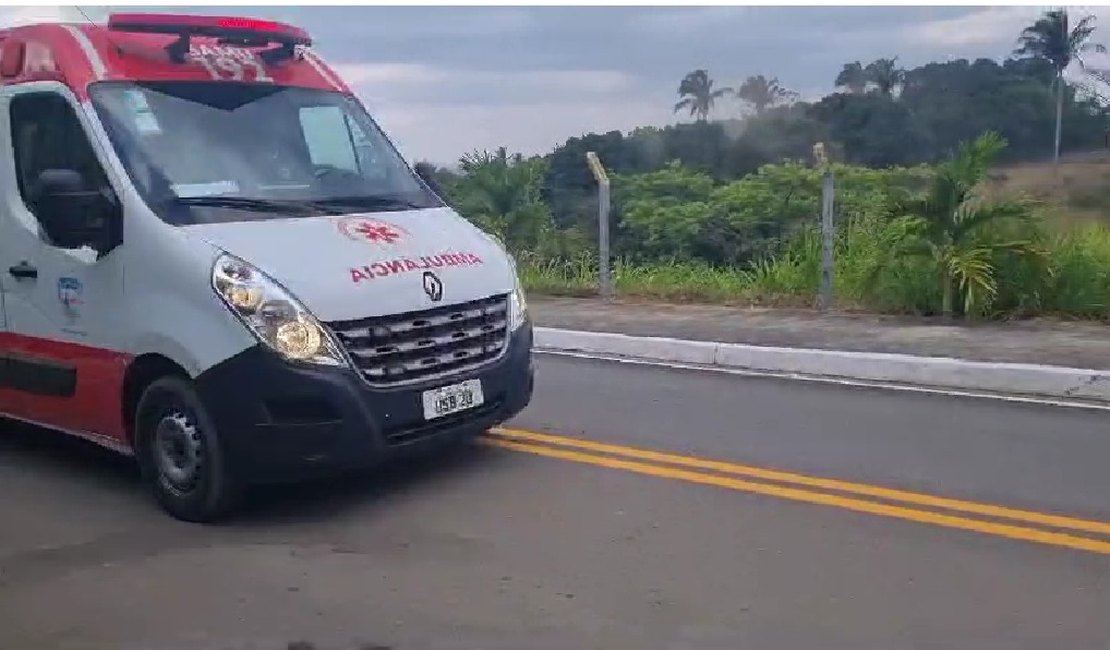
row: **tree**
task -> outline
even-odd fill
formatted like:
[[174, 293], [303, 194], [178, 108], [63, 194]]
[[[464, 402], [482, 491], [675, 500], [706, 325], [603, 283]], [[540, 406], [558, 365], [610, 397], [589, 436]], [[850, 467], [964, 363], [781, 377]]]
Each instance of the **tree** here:
[[880, 94], [887, 96], [892, 96], [895, 89], [904, 81], [904, 71], [897, 67], [897, 57], [890, 59], [885, 58], [874, 61], [866, 66], [865, 73], [867, 81], [875, 85]]
[[866, 89], [868, 78], [863, 67], [859, 61], [844, 64], [842, 69], [836, 78], [835, 83], [835, 87], [840, 87], [847, 88], [850, 93], [855, 94], [862, 94]]
[[918, 255], [930, 258], [936, 266], [941, 286], [942, 314], [952, 317], [957, 296], [963, 296], [963, 311], [967, 316], [990, 304], [997, 292], [994, 260], [997, 254], [1007, 251], [1025, 255], [1035, 253], [1032, 243], [1024, 241], [1001, 241], [984, 235], [988, 227], [1004, 220], [1031, 220], [1032, 214], [1027, 205], [1018, 201], [983, 201], [974, 192], [1006, 144], [999, 134], [986, 132], [970, 143], [964, 143], [954, 157], [939, 166], [924, 196], [900, 202], [900, 211], [909, 217], [909, 236], [905, 239], [899, 252], [904, 255]]
[[828, 96], [809, 107], [809, 113], [824, 126], [830, 139], [843, 149], [843, 161], [870, 166], [907, 165], [929, 160], [935, 157], [931, 134], [921, 126], [911, 107], [891, 97], [876, 93], [857, 95], [839, 93]]
[[757, 116], [763, 115], [767, 109], [778, 104], [792, 101], [797, 95], [793, 92], [783, 87], [777, 78], [767, 79], [761, 74], [748, 77], [740, 86], [736, 93], [740, 99], [752, 105]]
[[512, 251], [533, 250], [542, 243], [543, 235], [551, 229], [551, 215], [540, 194], [547, 165], [542, 158], [525, 159], [520, 153], [509, 155], [503, 146], [494, 152], [482, 151], [469, 153], [459, 160], [461, 176], [453, 186], [453, 204], [464, 216], [484, 229], [500, 237]]
[[682, 80], [678, 89], [680, 100], [674, 107], [675, 112], [685, 109], [700, 122], [705, 122], [716, 100], [734, 91], [730, 88], [713, 89], [714, 82], [709, 76], [707, 71], [703, 69], [698, 69], [687, 74]]
[[1069, 29], [1069, 17], [1066, 9], [1062, 8], [1048, 11], [1032, 25], [1026, 28], [1019, 39], [1019, 46], [1015, 51], [1016, 55], [1044, 59], [1051, 63], [1055, 71], [1056, 115], [1054, 145], [1054, 164], [1059, 163], [1065, 81], [1063, 74], [1074, 60], [1087, 70], [1081, 54], [1089, 52], [1106, 53], [1106, 46], [1089, 41], [1095, 29], [1095, 16], [1087, 15]]

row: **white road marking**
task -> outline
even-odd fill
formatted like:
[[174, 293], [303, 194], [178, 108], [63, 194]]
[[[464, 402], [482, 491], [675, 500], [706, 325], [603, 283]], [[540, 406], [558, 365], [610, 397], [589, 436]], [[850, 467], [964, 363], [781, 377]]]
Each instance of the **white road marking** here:
[[549, 350], [537, 348], [534, 353], [546, 355], [604, 361], [646, 366], [719, 373], [742, 376], [771, 378], [854, 387], [871, 388], [904, 392], [931, 394], [943, 396], [986, 399], [1008, 402], [1101, 411], [1110, 411], [1110, 404], [1099, 404], [1088, 402], [1003, 394], [880, 382], [816, 376], [791, 373], [740, 369], [673, 362], [668, 362], [589, 353]]

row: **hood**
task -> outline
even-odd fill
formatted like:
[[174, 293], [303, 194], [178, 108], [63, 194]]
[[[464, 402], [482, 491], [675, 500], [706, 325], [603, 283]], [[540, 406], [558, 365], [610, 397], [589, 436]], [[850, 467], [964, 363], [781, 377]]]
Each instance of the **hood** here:
[[[508, 256], [493, 239], [446, 207], [413, 211], [194, 225], [183, 228], [187, 233], [252, 264], [287, 288], [322, 321], [348, 320], [425, 309], [469, 301], [513, 290], [513, 272]], [[442, 282], [442, 298], [434, 302], [424, 291], [424, 273], [433, 272]]]

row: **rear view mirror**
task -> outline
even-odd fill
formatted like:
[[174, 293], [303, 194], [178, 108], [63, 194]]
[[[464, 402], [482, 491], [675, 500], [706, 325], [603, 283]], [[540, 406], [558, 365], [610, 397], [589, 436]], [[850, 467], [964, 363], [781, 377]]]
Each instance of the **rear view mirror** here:
[[86, 245], [104, 254], [118, 243], [117, 228], [118, 208], [108, 192], [103, 189], [92, 187], [78, 171], [70, 169], [48, 169], [41, 172], [29, 192], [31, 207], [42, 225], [50, 243], [61, 248], [76, 249]]

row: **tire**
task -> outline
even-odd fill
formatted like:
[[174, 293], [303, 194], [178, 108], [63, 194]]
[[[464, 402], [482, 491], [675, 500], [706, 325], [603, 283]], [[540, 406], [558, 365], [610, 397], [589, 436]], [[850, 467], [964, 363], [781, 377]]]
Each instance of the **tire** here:
[[189, 380], [175, 376], [166, 376], [153, 381], [144, 391], [136, 409], [136, 450], [143, 477], [159, 505], [172, 516], [183, 521], [202, 523], [215, 521], [229, 514], [241, 502], [242, 488], [231, 472], [226, 454], [218, 433]]

